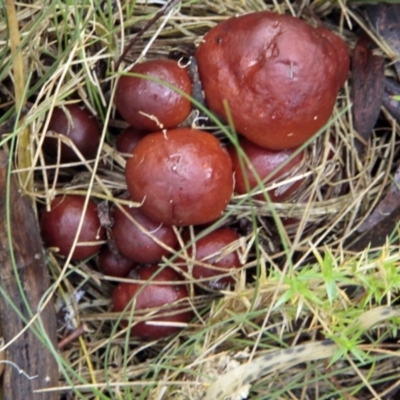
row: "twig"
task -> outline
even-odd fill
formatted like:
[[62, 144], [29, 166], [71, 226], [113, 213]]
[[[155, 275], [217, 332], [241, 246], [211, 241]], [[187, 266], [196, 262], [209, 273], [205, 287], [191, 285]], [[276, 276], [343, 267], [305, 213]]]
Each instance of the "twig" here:
[[118, 69], [121, 63], [125, 58], [127, 54], [141, 36], [154, 24], [166, 13], [172, 9], [175, 6], [180, 3], [181, 0], [171, 0], [163, 6], [156, 14], [153, 18], [149, 20], [146, 24], [135, 36], [126, 47], [121, 55], [117, 61], [115, 66], [115, 70], [119, 70]]
[[58, 349], [61, 350], [68, 345], [77, 339], [81, 336], [90, 331], [89, 327], [84, 323], [82, 323], [73, 331], [68, 335], [61, 340], [58, 344]]

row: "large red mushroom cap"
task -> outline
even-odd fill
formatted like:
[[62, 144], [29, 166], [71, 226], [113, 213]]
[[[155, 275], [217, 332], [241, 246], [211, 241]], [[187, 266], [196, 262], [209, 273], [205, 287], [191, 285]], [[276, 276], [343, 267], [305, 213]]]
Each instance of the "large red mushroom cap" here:
[[264, 11], [231, 18], [221, 23], [206, 34], [196, 53], [200, 75], [208, 106], [214, 112], [225, 118], [224, 100], [226, 100], [238, 132], [260, 146], [274, 150], [278, 150], [296, 147], [302, 144], [324, 126], [331, 116], [338, 92], [347, 77], [349, 66], [349, 57], [346, 45], [338, 36], [323, 28], [314, 28], [298, 18]]
[[140, 208], [141, 212], [153, 220], [169, 225], [177, 225], [181, 226], [206, 224], [219, 218], [222, 214], [232, 197], [234, 184], [231, 158], [218, 139], [211, 134], [203, 131], [187, 128], [182, 128], [161, 132], [151, 133], [138, 142], [127, 162], [125, 173], [128, 190], [133, 200], [142, 204]]
[[338, 69], [337, 70], [337, 86], [338, 90], [344, 85], [348, 77], [349, 73], [349, 69], [350, 61], [349, 54], [347, 46], [343, 40], [337, 35], [328, 29], [323, 27], [319, 27], [315, 29], [319, 34], [327, 40], [334, 49], [336, 53]]

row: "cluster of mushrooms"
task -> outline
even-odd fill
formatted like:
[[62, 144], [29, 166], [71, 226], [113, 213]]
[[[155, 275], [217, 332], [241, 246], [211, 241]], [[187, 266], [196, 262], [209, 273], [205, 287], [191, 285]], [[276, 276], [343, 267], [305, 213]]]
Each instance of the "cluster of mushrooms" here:
[[[117, 83], [114, 101], [119, 114], [130, 126], [122, 132], [116, 141], [117, 150], [126, 155], [125, 177], [129, 197], [124, 198], [141, 205], [137, 207], [112, 206], [112, 227], [107, 230], [100, 222], [96, 200], [76, 195], [56, 196], [48, 209], [42, 209], [40, 222], [43, 238], [47, 246], [57, 248], [58, 254], [79, 261], [95, 256], [99, 270], [108, 276], [133, 278], [132, 282], [121, 282], [115, 287], [112, 299], [114, 311], [134, 311], [135, 316], [150, 308], [161, 308], [151, 317], [152, 323], [138, 322], [131, 325], [131, 335], [153, 339], [167, 336], [180, 329], [179, 323], [190, 322], [194, 312], [182, 309], [175, 303], [190, 296], [183, 279], [190, 278], [211, 289], [223, 289], [234, 283], [234, 271], [243, 265], [234, 245], [240, 240], [239, 234], [230, 227], [218, 228], [193, 241], [193, 231], [200, 232], [222, 216], [234, 193], [246, 194], [267, 177], [269, 182], [278, 180], [303, 160], [303, 153], [295, 151], [321, 129], [329, 121], [339, 91], [347, 79], [349, 68], [349, 51], [342, 39], [324, 27], [314, 27], [297, 18], [265, 11], [230, 18], [209, 31], [198, 46], [195, 56], [207, 108], [224, 122], [232, 122], [240, 137], [239, 146], [227, 146], [211, 133], [182, 125], [192, 112], [192, 79], [186, 67], [171, 59], [150, 60], [133, 66], [129, 72], [121, 75]], [[57, 154], [58, 162], [72, 162], [95, 158], [99, 150], [100, 133], [96, 119], [86, 110], [74, 104], [53, 110], [43, 149], [47, 155]], [[269, 199], [279, 202], [287, 200], [302, 181], [296, 181], [281, 188], [268, 191]], [[176, 254], [174, 268], [158, 266], [162, 258]], [[67, 141], [55, 140], [54, 132], [67, 137]], [[274, 174], [277, 167], [286, 162], [285, 168]], [[176, 229], [180, 229], [181, 239], [176, 236]]]

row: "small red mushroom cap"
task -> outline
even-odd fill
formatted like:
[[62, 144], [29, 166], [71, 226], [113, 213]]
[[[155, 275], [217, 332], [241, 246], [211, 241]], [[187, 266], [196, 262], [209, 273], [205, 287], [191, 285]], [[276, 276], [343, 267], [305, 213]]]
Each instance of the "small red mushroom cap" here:
[[136, 264], [131, 260], [123, 256], [117, 251], [114, 249], [112, 250], [108, 245], [104, 245], [101, 249], [98, 256], [97, 262], [97, 266], [100, 272], [106, 275], [123, 278], [128, 276], [131, 271], [136, 267]]
[[130, 126], [122, 131], [118, 136], [115, 143], [118, 151], [122, 153], [126, 154], [130, 153], [137, 144], [142, 138], [148, 134], [148, 131], [139, 130]]
[[[235, 176], [235, 191], [239, 194], [244, 194], [258, 186], [260, 191], [259, 181], [269, 184], [282, 182], [287, 178], [297, 169], [302, 162], [305, 156], [304, 150], [295, 155], [294, 154], [297, 149], [291, 149], [276, 151], [267, 149], [259, 146], [251, 142], [245, 138], [241, 137], [239, 141], [240, 147], [247, 157], [248, 161], [242, 160], [236, 149], [232, 148], [230, 150]], [[285, 185], [278, 185], [277, 188], [268, 190], [268, 194], [272, 202], [281, 202], [289, 199], [305, 179], [301, 178]], [[261, 193], [253, 197], [258, 200], [265, 200], [265, 194]]]
[[[171, 226], [155, 221], [144, 215], [140, 209], [136, 208], [131, 208], [123, 205], [120, 209], [116, 207], [113, 215], [114, 223], [112, 229], [113, 237], [116, 246], [121, 254], [127, 258], [137, 263], [156, 263], [169, 254], [167, 247], [174, 248], [178, 242], [177, 238]], [[165, 244], [164, 248], [161, 244]]]
[[[114, 311], [122, 311], [128, 308], [130, 303], [135, 309], [133, 316], [138, 317], [145, 317], [147, 309], [161, 308], [150, 320], [136, 323], [131, 327], [131, 334], [138, 337], [152, 339], [157, 339], [165, 337], [180, 331], [181, 327], [177, 326], [176, 323], [186, 323], [190, 321], [194, 313], [190, 310], [181, 310], [179, 306], [173, 303], [188, 297], [188, 292], [186, 286], [181, 282], [178, 274], [172, 268], [165, 268], [161, 270], [158, 266], [154, 266], [142, 267], [132, 271], [130, 277], [144, 282], [128, 282], [120, 283], [115, 289], [112, 296], [113, 308]], [[162, 322], [163, 325], [152, 324], [153, 321]], [[128, 321], [123, 319], [123, 325], [126, 326]]]
[[[152, 131], [157, 131], [164, 128], [171, 128], [177, 126], [187, 118], [191, 111], [191, 102], [171, 88], [151, 80], [127, 75], [123, 75], [119, 79], [116, 90], [114, 102], [123, 119], [127, 121], [134, 128]], [[164, 81], [190, 95], [191, 91], [192, 83], [187, 70], [179, 65], [177, 61], [166, 59], [159, 59], [144, 62], [133, 66], [129, 72], [145, 75]]]
[[220, 228], [202, 237], [190, 246], [187, 251], [189, 256], [194, 259], [189, 263], [178, 261], [178, 266], [184, 271], [192, 275], [194, 279], [208, 279], [201, 282], [204, 285], [212, 289], [219, 290], [235, 283], [233, 276], [229, 274], [230, 270], [242, 267], [242, 263], [237, 250], [237, 246], [233, 245], [234, 242], [238, 242], [240, 238], [239, 234], [234, 230], [230, 228]]
[[96, 204], [93, 200], [89, 200], [85, 211], [85, 197], [77, 195], [69, 195], [63, 196], [61, 195], [54, 198], [50, 205], [50, 211], [42, 210], [40, 220], [42, 237], [46, 245], [50, 247], [58, 247], [60, 256], [68, 256], [74, 244], [83, 214], [82, 226], [78, 238], [77, 244], [73, 251], [71, 259], [76, 260], [81, 260], [93, 256], [100, 248], [105, 237], [105, 230], [101, 227]]
[[[92, 159], [96, 157], [100, 142], [100, 132], [98, 124], [95, 117], [90, 111], [75, 104], [71, 104], [64, 107], [58, 107], [53, 110], [49, 123], [48, 130], [60, 134], [64, 135], [71, 140], [76, 147], [86, 159]], [[73, 162], [81, 160], [75, 150], [71, 147], [64, 143], [61, 143], [61, 162]], [[43, 146], [44, 151], [51, 157], [56, 158], [58, 149], [58, 142], [57, 138], [50, 137], [46, 137]]]

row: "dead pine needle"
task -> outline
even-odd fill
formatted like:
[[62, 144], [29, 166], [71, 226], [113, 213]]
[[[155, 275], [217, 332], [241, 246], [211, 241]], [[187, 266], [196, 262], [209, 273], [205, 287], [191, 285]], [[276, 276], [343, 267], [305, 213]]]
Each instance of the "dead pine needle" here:
[[[21, 41], [18, 18], [16, 8], [15, 0], [5, 0], [8, 26], [8, 35], [13, 63], [12, 69], [13, 73], [14, 92], [15, 100], [15, 111], [17, 115], [21, 115], [23, 107], [26, 101], [26, 73], [24, 65], [24, 57], [21, 45]], [[27, 171], [31, 166], [31, 152], [30, 131], [29, 126], [24, 126], [20, 132], [17, 139], [17, 168], [21, 170], [19, 174], [21, 184], [27, 191], [31, 191], [33, 187], [33, 179], [32, 174]], [[22, 125], [20, 120], [14, 127], [18, 131]]]

